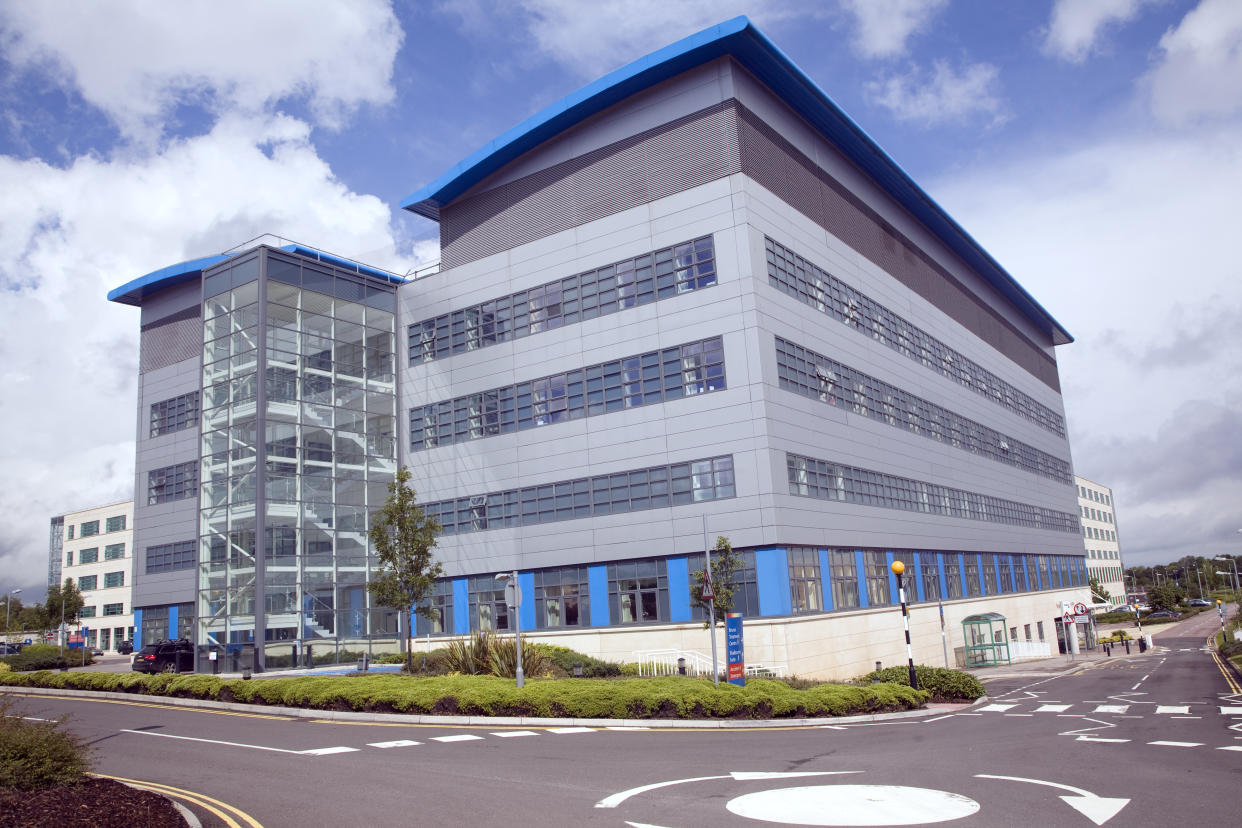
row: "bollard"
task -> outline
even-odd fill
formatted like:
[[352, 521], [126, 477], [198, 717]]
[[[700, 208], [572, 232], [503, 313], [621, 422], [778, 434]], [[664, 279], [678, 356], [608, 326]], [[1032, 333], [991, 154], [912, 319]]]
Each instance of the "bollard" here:
[[1146, 652], [1147, 648], [1146, 638], [1140, 637], [1138, 641], [1139, 645], [1139, 652], [1142, 653]]
[[678, 657], [677, 664], [678, 674], [682, 676], [686, 675], [686, 661], [684, 657]]
[[1125, 644], [1126, 654], [1131, 654], [1130, 643], [1129, 639], [1126, 639], [1124, 643]]
[[583, 674], [583, 666], [579, 663], [575, 663], [573, 666], [573, 674], [575, 678], [582, 678]]
[[299, 666], [298, 662], [299, 650], [298, 645], [295, 643], [291, 645], [291, 659], [290, 666], [295, 669]]

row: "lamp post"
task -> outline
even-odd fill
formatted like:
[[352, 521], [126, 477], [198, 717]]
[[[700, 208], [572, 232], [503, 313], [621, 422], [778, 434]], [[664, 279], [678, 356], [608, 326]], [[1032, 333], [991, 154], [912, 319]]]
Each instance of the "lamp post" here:
[[908, 660], [909, 682], [912, 689], [919, 689], [912, 655], [912, 651], [908, 612], [903, 577], [905, 566], [901, 560], [894, 560], [890, 567], [896, 578], [903, 620], [905, 638]]
[[524, 677], [520, 628], [520, 618], [521, 594], [516, 570], [510, 572], [497, 574], [494, 578], [505, 582], [505, 590], [506, 604], [510, 607], [514, 621], [516, 654], [516, 685], [519, 689], [524, 687]]
[[[1226, 556], [1217, 556], [1212, 559], [1215, 560], [1226, 561], [1231, 564], [1234, 587], [1233, 588], [1236, 594], [1239, 587], [1236, 559]], [[1230, 572], [1219, 572], [1216, 574], [1230, 575]]]
[[11, 601], [13, 596], [22, 592], [21, 587], [10, 591], [6, 596], [6, 615], [5, 638], [6, 642], [9, 640], [10, 634]]

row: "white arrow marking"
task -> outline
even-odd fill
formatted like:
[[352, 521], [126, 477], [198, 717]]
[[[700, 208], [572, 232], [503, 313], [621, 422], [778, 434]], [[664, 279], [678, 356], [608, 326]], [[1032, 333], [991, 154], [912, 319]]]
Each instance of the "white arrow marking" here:
[[1075, 730], [1067, 731], [1059, 733], [1058, 735], [1078, 735], [1088, 733], [1092, 731], [1108, 728], [1113, 728], [1117, 726], [1115, 723], [1105, 722], [1087, 717], [1083, 717], [1085, 721], [1096, 722], [1097, 726], [1093, 727], [1085, 727]]
[[613, 794], [595, 804], [595, 808], [615, 808], [629, 798], [642, 793], [661, 788], [685, 783], [733, 778], [732, 779], [740, 781], [792, 778], [813, 776], [838, 775], [861, 773], [861, 771], [837, 771], [833, 772], [733, 772], [727, 776], [707, 776], [666, 781], [633, 788]]
[[982, 778], [1031, 783], [1066, 790], [1078, 795], [1058, 797], [1081, 813], [1097, 825], [1102, 825], [1118, 813], [1131, 800], [1118, 798], [1104, 798], [1084, 789], [1055, 782], [1027, 778], [979, 774], [975, 778]]

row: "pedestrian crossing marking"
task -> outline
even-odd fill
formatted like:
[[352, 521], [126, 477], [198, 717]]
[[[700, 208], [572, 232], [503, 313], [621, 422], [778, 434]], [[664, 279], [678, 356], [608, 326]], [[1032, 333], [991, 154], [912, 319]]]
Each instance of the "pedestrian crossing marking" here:
[[564, 734], [582, 733], [595, 732], [594, 728], [586, 727], [551, 727], [546, 730], [551, 733]]
[[1035, 710], [1036, 713], [1043, 712], [1050, 712], [1061, 713], [1068, 709], [1072, 705], [1066, 704], [1044, 704]]
[[1100, 704], [1092, 711], [1095, 713], [1110, 713], [1123, 714], [1127, 712], [1130, 706], [1127, 704], [1118, 705]]
[[1223, 715], [1242, 715], [1242, 707], [1232, 706], [1220, 706], [1220, 713]]
[[476, 740], [482, 740], [484, 737], [472, 734], [455, 734], [446, 736], [432, 737], [432, 740], [444, 743], [451, 742], [469, 741]]
[[517, 730], [515, 731], [508, 731], [494, 732], [491, 735], [503, 738], [530, 736], [538, 735], [536, 732], [528, 730]]
[[1189, 705], [1158, 705], [1156, 711], [1157, 714], [1185, 714], [1189, 713]]
[[421, 742], [412, 740], [394, 740], [384, 742], [368, 743], [368, 746], [377, 748], [386, 749], [398, 747], [414, 746], [422, 744]]
[[1005, 704], [993, 703], [980, 708], [978, 709], [981, 711], [996, 712], [1002, 712], [1007, 711], [1018, 705], [1014, 704]]

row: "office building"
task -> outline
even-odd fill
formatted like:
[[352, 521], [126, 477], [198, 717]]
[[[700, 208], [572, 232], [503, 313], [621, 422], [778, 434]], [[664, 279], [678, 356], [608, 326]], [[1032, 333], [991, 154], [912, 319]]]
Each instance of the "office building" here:
[[1121, 552], [1112, 493], [1111, 489], [1077, 475], [1074, 482], [1077, 488], [1083, 541], [1086, 552], [1089, 577], [1097, 579], [1101, 586], [1109, 595], [1107, 602], [1111, 608], [1127, 604], [1123, 558]]
[[[62, 566], [57, 582], [63, 584], [65, 579], [72, 579], [81, 593], [84, 602], [78, 616], [80, 628], [85, 631], [84, 645], [114, 653], [120, 641], [134, 640], [135, 628], [132, 599], [133, 577], [133, 501], [127, 501], [68, 513], [60, 518], [63, 534], [61, 542]], [[53, 527], [59, 519], [53, 518]]]
[[[437, 550], [446, 572], [418, 633], [439, 637], [520, 624], [540, 639], [626, 662], [651, 649], [709, 650], [688, 586], [715, 537], [726, 536], [745, 561], [735, 609], [746, 617], [746, 658], [802, 675], [845, 678], [905, 658], [893, 561], [904, 561], [918, 660], [940, 663], [939, 604], [957, 644], [967, 615], [997, 611], [1015, 638], [1036, 638], [1064, 600], [1085, 600], [1087, 577], [1054, 348], [1072, 340], [1057, 321], [766, 38], [741, 17], [674, 44], [599, 80], [512, 129], [404, 201], [404, 208], [440, 223], [441, 271], [413, 281], [302, 247], [266, 247], [165, 268], [113, 291], [109, 298], [143, 307], [140, 422], [155, 421], [155, 407], [189, 395], [196, 416], [183, 437], [138, 433], [138, 546], [198, 540], [179, 572], [139, 575], [138, 605], [196, 617], [199, 654], [262, 641], [257, 656], [268, 668], [315, 653], [392, 645], [393, 621], [369, 605], [364, 529], [397, 462], [410, 467], [419, 500], [445, 527]], [[514, 620], [496, 573], [516, 570], [524, 601]], [[328, 260], [355, 293], [343, 296], [308, 277]], [[273, 276], [272, 261], [302, 269], [301, 282]], [[320, 327], [334, 313], [337, 333]]]

